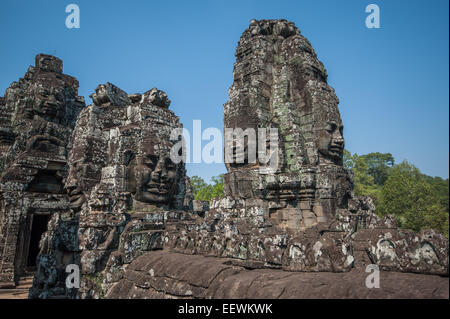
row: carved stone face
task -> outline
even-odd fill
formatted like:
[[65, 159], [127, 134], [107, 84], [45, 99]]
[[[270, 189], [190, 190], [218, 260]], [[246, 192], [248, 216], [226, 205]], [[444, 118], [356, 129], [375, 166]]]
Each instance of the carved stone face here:
[[264, 35], [268, 35], [272, 34], [285, 37], [286, 38], [296, 33], [296, 29], [295, 25], [291, 22], [286, 21], [264, 20], [259, 21], [252, 19], [249, 26], [250, 33], [253, 35], [257, 35], [259, 34]]
[[28, 140], [26, 150], [29, 152], [37, 151], [41, 153], [48, 153], [54, 156], [60, 154], [60, 148], [64, 146], [64, 142], [57, 138], [53, 136], [47, 135], [36, 135]]
[[64, 95], [62, 91], [56, 90], [49, 90], [45, 88], [39, 88], [36, 97], [36, 101], [34, 109], [40, 115], [45, 117], [54, 118], [62, 118], [64, 111]]
[[345, 144], [343, 136], [343, 124], [337, 121], [329, 120], [324, 126], [317, 130], [318, 138], [318, 149], [321, 154], [324, 158], [333, 162], [337, 163], [342, 161], [343, 153], [344, 148]]
[[169, 204], [175, 189], [175, 182], [177, 174], [177, 167], [171, 160], [169, 156], [160, 156], [148, 154], [140, 158], [137, 158], [137, 164], [135, 169], [137, 178], [136, 200], [144, 202], [159, 204]]
[[232, 153], [231, 154], [231, 163], [228, 163], [230, 168], [234, 168], [236, 169], [245, 166], [249, 164], [248, 141], [248, 137], [246, 136], [245, 135], [244, 140], [237, 140], [232, 144], [231, 149]]
[[75, 211], [79, 211], [85, 201], [85, 197], [83, 192], [86, 188], [84, 184], [85, 174], [86, 176], [85, 166], [78, 162], [74, 162], [71, 166], [65, 184], [65, 188], [69, 196], [70, 208]]

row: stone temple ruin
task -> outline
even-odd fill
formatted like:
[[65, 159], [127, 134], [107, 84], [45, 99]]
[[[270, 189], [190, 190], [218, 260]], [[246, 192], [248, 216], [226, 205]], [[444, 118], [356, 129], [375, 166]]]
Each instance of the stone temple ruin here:
[[[63, 296], [74, 293], [65, 289], [65, 263], [59, 261], [61, 243], [77, 256], [84, 277], [91, 280], [85, 280], [80, 291], [81, 296], [88, 297], [93, 278], [117, 259], [128, 264], [138, 255], [148, 250], [161, 249], [165, 221], [169, 218], [179, 218], [179, 211], [188, 210], [191, 206], [192, 198], [189, 181], [183, 164], [174, 164], [170, 158], [170, 151], [176, 140], [171, 140], [171, 130], [181, 127], [179, 120], [169, 109], [170, 101], [165, 93], [154, 88], [143, 94], [135, 94], [129, 95], [111, 83], [99, 85], [91, 97], [94, 103], [81, 111], [72, 138], [72, 147], [69, 153], [69, 169], [65, 184], [68, 198], [74, 218], [69, 227], [61, 225], [55, 220], [43, 238], [34, 285], [30, 293], [30, 297]], [[76, 235], [67, 241], [65, 233], [70, 233]], [[72, 242], [77, 242], [77, 246], [71, 246]]]
[[252, 21], [249, 28], [242, 36], [236, 51], [236, 63], [234, 69], [234, 81], [229, 93], [230, 99], [224, 106], [225, 127], [248, 129], [246, 128], [276, 127], [280, 135], [278, 169], [275, 174], [260, 174], [260, 165], [228, 165], [226, 195], [236, 198], [258, 198], [270, 204], [270, 218], [277, 224], [287, 229], [302, 230], [334, 217], [337, 208], [346, 208], [351, 191], [351, 180], [349, 174], [342, 166], [342, 158], [344, 146], [343, 127], [338, 108], [338, 100], [333, 90], [326, 82], [327, 75], [322, 63], [317, 58], [311, 45], [306, 38], [302, 37], [294, 24], [282, 21], [272, 21], [260, 22]]
[[[54, 57], [41, 54], [36, 56], [35, 67], [30, 66], [24, 77], [11, 84], [0, 101], [0, 175], [0, 285], [5, 286], [13, 285], [17, 278], [36, 266], [36, 258], [39, 252], [39, 241], [50, 219], [64, 219], [71, 214], [64, 188], [63, 179], [67, 171], [68, 145], [79, 113], [85, 105], [84, 98], [78, 96], [78, 80], [62, 73], [62, 61]], [[61, 258], [70, 258], [68, 255]]]
[[[181, 126], [177, 116], [169, 109], [170, 101], [164, 92], [154, 88], [142, 94], [129, 94], [110, 83], [99, 85], [91, 96], [94, 104], [85, 107], [83, 98], [77, 96], [78, 82], [73, 78], [62, 73], [62, 60], [46, 55], [37, 55], [35, 67], [30, 67], [24, 78], [12, 84], [1, 99], [0, 140], [0, 285], [13, 287], [24, 273], [35, 273], [30, 298], [301, 298], [309, 297], [372, 298], [448, 297], [448, 239], [432, 230], [417, 232], [399, 229], [392, 217], [380, 218], [374, 213], [375, 207], [370, 198], [354, 196], [352, 174], [343, 167], [343, 128], [335, 92], [327, 83], [327, 73], [311, 45], [294, 24], [285, 20], [252, 20], [238, 43], [229, 100], [224, 106], [224, 128], [276, 128], [279, 136], [276, 171], [264, 171], [265, 163], [249, 161], [249, 140], [235, 141], [233, 158], [244, 158], [243, 162], [226, 164], [225, 195], [212, 201], [208, 210], [199, 215], [194, 210], [192, 191], [183, 162], [174, 164], [169, 154], [180, 138], [170, 133]], [[369, 264], [376, 264], [388, 280], [381, 289], [371, 290], [364, 286], [365, 270]], [[70, 264], [80, 265], [81, 281], [79, 289], [66, 286], [66, 266]]]

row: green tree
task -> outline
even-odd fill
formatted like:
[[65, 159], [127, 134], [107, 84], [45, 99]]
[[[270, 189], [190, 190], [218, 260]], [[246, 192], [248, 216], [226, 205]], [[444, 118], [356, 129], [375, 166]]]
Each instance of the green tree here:
[[356, 154], [352, 154], [346, 150], [344, 152], [344, 166], [349, 169], [352, 169], [354, 177], [354, 194], [361, 196], [369, 196], [373, 199], [376, 205], [378, 200], [380, 191], [380, 187], [375, 183], [375, 179], [370, 173], [369, 175], [370, 164], [366, 156], [360, 156]]
[[199, 190], [195, 196], [194, 194], [194, 199], [204, 201], [210, 201], [211, 197], [212, 199], [213, 186], [208, 184], [207, 185]]
[[445, 208], [448, 213], [449, 209], [449, 179], [444, 180], [440, 177], [433, 177], [425, 175], [424, 176], [424, 177], [429, 184], [430, 184], [433, 189], [433, 191], [439, 199], [440, 204]]
[[200, 190], [204, 188], [208, 185], [201, 177], [197, 176], [192, 176], [191, 178], [190, 176], [190, 181], [194, 197], [195, 197]]
[[440, 232], [449, 238], [449, 214], [448, 210], [443, 209], [442, 205], [436, 204], [426, 207], [424, 214], [424, 225], [420, 228], [428, 228], [436, 230]]
[[[354, 158], [353, 156], [348, 150], [344, 149], [343, 156], [343, 164], [345, 168], [349, 169], [353, 169], [354, 167]], [[356, 156], [356, 153], [355, 154]]]
[[367, 166], [367, 174], [373, 177], [374, 184], [382, 186], [385, 183], [390, 174], [391, 169], [394, 165], [395, 160], [391, 153], [381, 153], [377, 152], [375, 153], [371, 153], [360, 156], [363, 157]]
[[191, 179], [191, 185], [194, 179], [195, 187], [193, 184], [194, 199], [199, 200], [205, 201], [209, 201], [213, 198], [223, 196], [224, 192], [224, 174], [220, 174], [220, 175], [211, 177], [212, 184], [207, 184], [204, 180], [197, 176], [193, 176]]
[[448, 237], [448, 210], [442, 206], [441, 201], [426, 177], [413, 165], [406, 161], [394, 166], [390, 174], [382, 188], [377, 208], [377, 212], [382, 215], [390, 214], [394, 216], [399, 223], [399, 227], [416, 230], [431, 228], [443, 233]]
[[213, 186], [211, 194], [211, 198], [220, 197], [224, 195], [224, 174], [220, 174], [220, 175], [212, 177], [211, 179], [213, 183]]

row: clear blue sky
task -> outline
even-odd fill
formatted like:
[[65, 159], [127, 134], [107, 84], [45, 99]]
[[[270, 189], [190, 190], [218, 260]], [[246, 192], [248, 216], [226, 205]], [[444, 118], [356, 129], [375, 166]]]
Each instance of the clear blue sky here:
[[[311, 42], [328, 71], [330, 85], [334, 87], [341, 102], [340, 108], [345, 127], [346, 148], [353, 153], [388, 152], [393, 154], [397, 162], [407, 159], [427, 174], [447, 178], [449, 174], [449, 5], [447, 0], [414, 1], [398, 0], [292, 1], [276, 0], [144, 1], [41, 0], [37, 1], [1, 0], [0, 5], [0, 95], [14, 81], [23, 75], [37, 53], [54, 54], [64, 60], [64, 72], [76, 77], [80, 82], [80, 94], [88, 98], [98, 84], [110, 81], [130, 93], [143, 92], [153, 87], [165, 90], [172, 101], [171, 109], [180, 117], [186, 128], [191, 129], [193, 119], [201, 119], [203, 127], [223, 127], [223, 105], [227, 100], [227, 91], [231, 84], [235, 49], [240, 36], [252, 18], [260, 19], [283, 18], [293, 21], [301, 31]], [[225, 171], [223, 164], [188, 164], [188, 175], [199, 175], [206, 179]], [[371, 3], [379, 4], [381, 12], [381, 29], [366, 29], [365, 24], [365, 6]], [[78, 4], [81, 12], [81, 29], [67, 29], [65, 7], [71, 3]]]

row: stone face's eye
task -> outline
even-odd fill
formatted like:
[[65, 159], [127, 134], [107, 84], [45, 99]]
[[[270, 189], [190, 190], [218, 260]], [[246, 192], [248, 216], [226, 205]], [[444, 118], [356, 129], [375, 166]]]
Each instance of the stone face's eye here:
[[329, 123], [327, 123], [326, 130], [331, 133], [335, 131], [337, 127], [337, 125], [335, 123], [331, 122]]
[[158, 160], [158, 157], [156, 156], [146, 156], [144, 159], [144, 164], [150, 168], [153, 169], [155, 168]]
[[340, 134], [343, 135], [344, 127], [342, 124], [339, 128]]
[[165, 165], [167, 169], [174, 169], [172, 170], [176, 169], [176, 166], [169, 157], [168, 159], [167, 157]]

